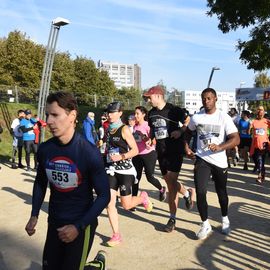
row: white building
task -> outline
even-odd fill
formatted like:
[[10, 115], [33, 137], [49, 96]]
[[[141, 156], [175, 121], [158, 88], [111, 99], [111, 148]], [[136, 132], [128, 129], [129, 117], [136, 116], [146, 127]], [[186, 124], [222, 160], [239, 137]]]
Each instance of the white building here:
[[141, 68], [136, 64], [124, 64], [116, 62], [105, 61], [99, 60], [97, 66], [97, 68], [108, 72], [109, 77], [114, 81], [116, 87], [119, 89], [123, 87], [134, 87], [138, 89], [141, 89]]
[[[201, 93], [201, 91], [193, 91], [187, 90], [189, 91], [181, 91], [181, 96], [183, 107], [184, 107], [188, 110], [190, 114], [194, 114], [194, 113], [199, 111], [202, 106]], [[228, 112], [230, 108], [235, 107], [236, 107], [235, 92], [217, 92], [217, 101], [216, 106], [223, 111]]]

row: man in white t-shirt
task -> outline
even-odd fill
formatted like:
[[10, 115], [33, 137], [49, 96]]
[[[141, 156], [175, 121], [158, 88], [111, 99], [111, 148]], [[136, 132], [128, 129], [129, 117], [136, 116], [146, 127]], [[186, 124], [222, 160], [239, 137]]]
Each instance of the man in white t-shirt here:
[[25, 116], [24, 110], [18, 110], [17, 115], [19, 116], [15, 119], [14, 119], [11, 125], [11, 133], [13, 136], [13, 140], [12, 147], [13, 145], [12, 158], [12, 168], [14, 169], [18, 168], [17, 167], [15, 163], [15, 160], [17, 152], [18, 152], [18, 167], [20, 168], [24, 168], [24, 166], [22, 164], [22, 158], [23, 138], [23, 133], [20, 129], [20, 122]]
[[[216, 108], [217, 95], [215, 90], [211, 88], [207, 88], [202, 92], [201, 96], [204, 109], [192, 116], [186, 132], [186, 137], [185, 150], [187, 155], [196, 159], [194, 172], [194, 176], [197, 198], [197, 206], [202, 222], [201, 228], [197, 234], [198, 239], [205, 239], [212, 230], [212, 228], [208, 220], [208, 206], [206, 197], [207, 191], [207, 186], [211, 176], [215, 184], [216, 192], [218, 196], [221, 209], [222, 219], [222, 233], [228, 235], [230, 232], [230, 223], [228, 217], [228, 205], [227, 182], [227, 170], [228, 164], [225, 150], [230, 149], [239, 144], [240, 140], [238, 131], [230, 116], [226, 113], [221, 111]], [[190, 149], [188, 143], [191, 137], [191, 132], [197, 130], [197, 149], [195, 153]]]

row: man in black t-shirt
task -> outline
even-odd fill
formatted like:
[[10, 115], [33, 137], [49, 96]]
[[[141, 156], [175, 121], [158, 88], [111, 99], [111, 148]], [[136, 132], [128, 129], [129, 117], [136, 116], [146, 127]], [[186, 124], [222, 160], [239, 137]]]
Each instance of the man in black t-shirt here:
[[151, 129], [151, 140], [147, 143], [151, 144], [155, 138], [156, 144], [156, 149], [158, 156], [158, 160], [161, 172], [168, 187], [168, 200], [170, 212], [170, 218], [164, 229], [166, 232], [170, 232], [174, 230], [175, 226], [176, 212], [178, 204], [178, 192], [184, 195], [187, 209], [191, 209], [193, 206], [193, 199], [195, 196], [195, 190], [192, 188], [186, 189], [181, 183], [177, 181], [178, 177], [183, 161], [184, 149], [183, 134], [189, 121], [189, 117], [185, 110], [168, 103], [164, 99], [164, 90], [159, 86], [154, 86], [147, 91], [144, 95], [153, 107], [149, 112], [148, 119], [149, 125]]

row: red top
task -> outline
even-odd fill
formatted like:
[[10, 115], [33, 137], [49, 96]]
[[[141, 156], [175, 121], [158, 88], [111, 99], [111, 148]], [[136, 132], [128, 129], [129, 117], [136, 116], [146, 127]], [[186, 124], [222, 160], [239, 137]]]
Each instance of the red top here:
[[250, 152], [251, 157], [254, 153], [255, 149], [261, 149], [259, 150], [268, 149], [269, 140], [268, 136], [267, 129], [270, 128], [270, 122], [268, 119], [264, 118], [260, 119], [256, 119], [251, 122], [252, 134], [252, 142]]

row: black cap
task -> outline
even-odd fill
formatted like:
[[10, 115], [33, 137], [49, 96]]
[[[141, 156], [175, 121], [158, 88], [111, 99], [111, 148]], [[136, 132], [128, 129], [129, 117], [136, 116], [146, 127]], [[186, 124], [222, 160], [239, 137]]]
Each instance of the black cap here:
[[116, 101], [117, 102], [113, 102], [109, 104], [108, 103], [107, 109], [107, 113], [117, 112], [122, 111], [122, 107], [120, 102]]
[[26, 115], [31, 114], [31, 110], [29, 109], [27, 109], [24, 111]]

